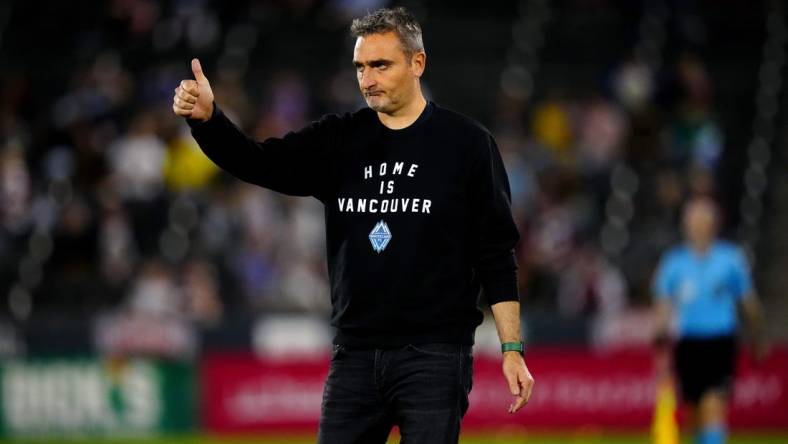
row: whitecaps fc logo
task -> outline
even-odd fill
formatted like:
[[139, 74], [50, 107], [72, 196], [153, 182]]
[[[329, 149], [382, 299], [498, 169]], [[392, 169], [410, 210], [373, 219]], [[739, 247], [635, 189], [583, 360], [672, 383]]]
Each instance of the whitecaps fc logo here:
[[371, 243], [374, 250], [378, 253], [382, 252], [386, 247], [392, 237], [392, 235], [387, 224], [381, 219], [375, 226], [372, 230], [369, 235], [369, 239]]

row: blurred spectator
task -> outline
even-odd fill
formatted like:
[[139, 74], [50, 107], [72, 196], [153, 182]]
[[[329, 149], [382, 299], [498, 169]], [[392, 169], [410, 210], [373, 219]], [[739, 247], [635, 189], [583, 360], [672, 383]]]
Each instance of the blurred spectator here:
[[285, 261], [282, 271], [282, 278], [280, 282], [280, 290], [279, 295], [281, 299], [271, 301], [274, 308], [292, 311], [329, 312], [330, 308], [330, 298], [328, 292], [328, 284], [323, 277], [325, 267], [315, 261], [310, 261], [293, 259], [292, 261]]
[[638, 58], [634, 57], [629, 59], [619, 66], [613, 77], [613, 83], [612, 88], [619, 102], [632, 114], [638, 114], [650, 106], [656, 87], [653, 72], [645, 62]]
[[569, 162], [573, 160], [572, 144], [574, 139], [571, 122], [570, 112], [566, 102], [555, 99], [551, 99], [539, 105], [534, 111], [532, 122], [532, 130], [538, 142], [550, 149], [556, 159], [563, 162]]
[[116, 176], [117, 185], [122, 196], [126, 199], [138, 201], [152, 201], [160, 190], [163, 178], [162, 174], [166, 152], [166, 146], [156, 133], [156, 123], [152, 114], [148, 113], [140, 113], [131, 123], [128, 133], [120, 138], [109, 148], [108, 155], [113, 172]]
[[579, 117], [579, 127], [577, 144], [578, 148], [579, 168], [588, 176], [602, 175], [606, 178], [614, 162], [619, 158], [620, 152], [627, 130], [627, 123], [625, 115], [611, 102], [598, 97], [587, 102], [583, 108]]
[[303, 80], [298, 74], [291, 72], [283, 72], [277, 74], [270, 84], [268, 97], [262, 109], [264, 110], [261, 118], [257, 123], [255, 134], [256, 138], [261, 139], [274, 136], [279, 137], [293, 129], [303, 127], [308, 120], [307, 116], [309, 101], [308, 92]]
[[184, 129], [182, 133], [168, 144], [166, 155], [163, 161], [163, 175], [168, 188], [173, 191], [184, 191], [199, 190], [205, 187], [218, 171], [218, 167], [206, 157], [189, 133]]
[[10, 142], [0, 153], [0, 208], [4, 228], [12, 232], [19, 232], [29, 221], [29, 216], [31, 193], [31, 182], [29, 173], [23, 154], [22, 147], [18, 143]]
[[98, 317], [95, 329], [95, 342], [100, 351], [109, 355], [128, 354], [178, 358], [191, 357], [196, 350], [197, 342], [195, 330], [187, 321], [187, 305], [184, 299], [184, 293], [177, 285], [176, 278], [171, 268], [157, 258], [145, 262], [130, 289], [125, 306], [119, 310], [109, 311]]
[[128, 209], [134, 230], [135, 240], [142, 254], [147, 255], [155, 254], [159, 251], [160, 235], [166, 224], [166, 212], [167, 204], [163, 193], [163, 173], [167, 147], [158, 135], [154, 114], [150, 112], [141, 112], [134, 117], [129, 127], [129, 131], [114, 142], [109, 148], [107, 153], [111, 167], [112, 175], [107, 185], [120, 195]]
[[523, 143], [522, 139], [505, 135], [496, 139], [508, 175], [512, 197], [512, 211], [518, 224], [523, 226], [524, 218], [533, 213], [538, 199], [539, 187], [537, 175], [533, 165], [522, 155], [523, 148], [517, 144]]
[[175, 278], [171, 269], [160, 260], [154, 259], [144, 263], [128, 295], [128, 306], [131, 313], [142, 316], [161, 319], [174, 318], [182, 315], [184, 306], [183, 296], [176, 285]]
[[264, 307], [273, 305], [269, 300], [274, 298], [275, 289], [278, 283], [278, 279], [281, 275], [280, 269], [281, 265], [276, 261], [273, 255], [266, 246], [264, 237], [248, 235], [243, 240], [241, 249], [233, 258], [233, 269], [235, 278], [240, 282], [240, 286], [244, 294], [246, 303], [251, 309], [259, 310]]
[[99, 257], [101, 265], [101, 270], [105, 280], [113, 287], [117, 288], [126, 282], [129, 278], [135, 265], [138, 253], [133, 236], [131, 224], [125, 210], [118, 199], [108, 199], [102, 203], [102, 212], [99, 231]]
[[711, 171], [715, 170], [721, 154], [723, 141], [722, 132], [711, 113], [711, 90], [710, 81], [705, 68], [697, 58], [686, 54], [679, 62], [677, 68], [677, 75], [681, 92], [681, 96], [675, 117], [670, 126], [668, 138], [668, 155], [670, 160], [678, 165], [691, 166]]
[[280, 265], [277, 259], [279, 244], [276, 234], [284, 230], [285, 225], [281, 207], [277, 203], [275, 193], [246, 184], [239, 184], [234, 188], [233, 205], [229, 216], [237, 231], [237, 242], [240, 247], [230, 258], [232, 275], [236, 278], [243, 293], [245, 304], [252, 309], [259, 310], [269, 304], [267, 300], [272, 297], [280, 276], [279, 269]]
[[201, 326], [215, 326], [222, 320], [223, 312], [223, 306], [219, 296], [218, 275], [214, 266], [205, 260], [193, 259], [185, 264], [182, 275], [182, 291], [185, 304], [185, 315]]
[[596, 250], [587, 245], [578, 248], [566, 270], [561, 273], [558, 288], [558, 306], [561, 314], [568, 317], [589, 316], [612, 316], [620, 313], [627, 307], [627, 286], [622, 273]]
[[533, 258], [535, 264], [554, 273], [558, 272], [566, 266], [570, 255], [573, 250], [577, 232], [577, 227], [567, 200], [551, 196], [542, 195], [539, 208], [528, 234], [528, 242], [531, 247], [529, 255]]
[[45, 287], [46, 291], [42, 291], [38, 300], [38, 309], [44, 309], [48, 314], [57, 313], [60, 307], [65, 307], [69, 312], [83, 315], [91, 313], [104, 304], [99, 286], [95, 276], [97, 247], [98, 243], [94, 210], [79, 196], [68, 201], [62, 208], [59, 221], [55, 227], [53, 235], [54, 247], [47, 271], [50, 276]]

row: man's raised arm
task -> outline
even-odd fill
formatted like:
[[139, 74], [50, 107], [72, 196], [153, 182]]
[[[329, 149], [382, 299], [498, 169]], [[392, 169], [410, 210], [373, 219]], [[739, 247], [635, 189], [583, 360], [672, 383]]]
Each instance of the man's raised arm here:
[[272, 137], [260, 142], [250, 139], [228, 118], [216, 104], [211, 86], [201, 67], [199, 59], [193, 59], [191, 65], [195, 80], [183, 80], [175, 90], [173, 101], [173, 110], [176, 115], [186, 118], [193, 136], [207, 156], [221, 168], [241, 180], [289, 195], [324, 197], [324, 193], [330, 188], [333, 160], [331, 147], [336, 145], [336, 135], [340, 120], [339, 116], [329, 115], [300, 130], [290, 132], [282, 138]]

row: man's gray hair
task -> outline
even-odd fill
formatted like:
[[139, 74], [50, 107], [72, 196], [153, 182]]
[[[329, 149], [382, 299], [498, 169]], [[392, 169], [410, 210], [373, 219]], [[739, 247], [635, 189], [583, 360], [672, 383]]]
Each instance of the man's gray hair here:
[[413, 54], [424, 51], [421, 27], [412, 15], [403, 7], [398, 7], [391, 9], [384, 8], [374, 11], [361, 18], [354, 19], [350, 28], [351, 36], [358, 37], [389, 32], [395, 32], [401, 43], [405, 54], [409, 60]]

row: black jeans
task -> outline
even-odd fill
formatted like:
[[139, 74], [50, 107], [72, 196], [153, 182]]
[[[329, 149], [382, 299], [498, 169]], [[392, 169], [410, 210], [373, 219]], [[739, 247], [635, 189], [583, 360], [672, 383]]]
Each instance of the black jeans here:
[[399, 426], [402, 444], [435, 443], [458, 443], [461, 420], [468, 407], [468, 398], [472, 385], [472, 358], [470, 346], [454, 344], [433, 343], [406, 346], [398, 349], [350, 349], [336, 344], [332, 352], [330, 370], [324, 389], [318, 438], [318, 444], [385, 443], [393, 425]]

